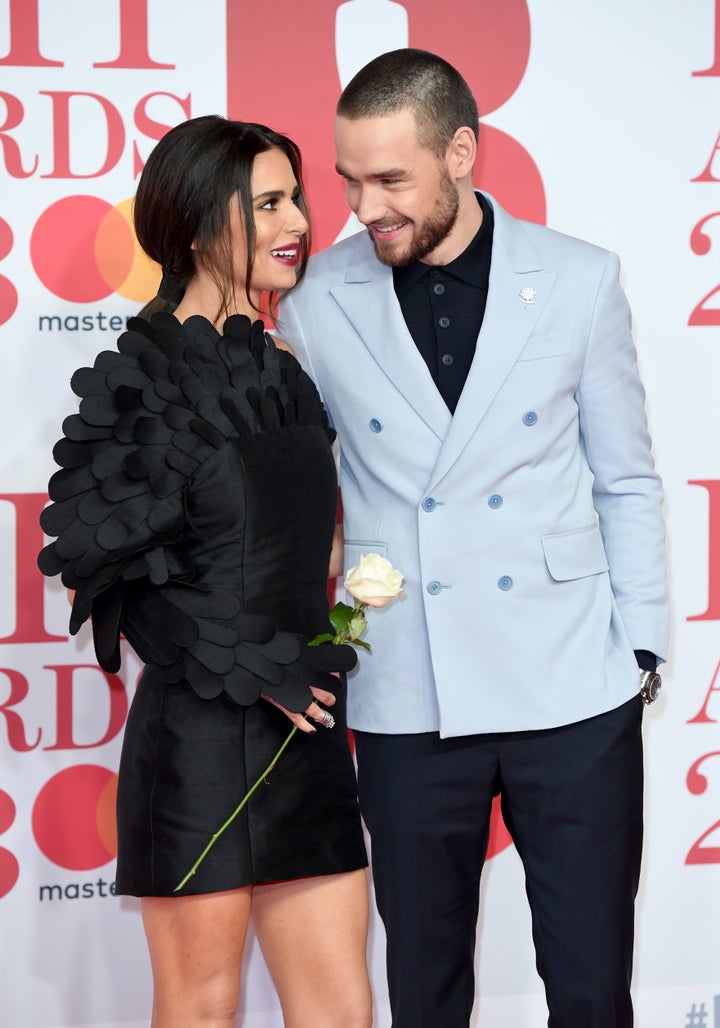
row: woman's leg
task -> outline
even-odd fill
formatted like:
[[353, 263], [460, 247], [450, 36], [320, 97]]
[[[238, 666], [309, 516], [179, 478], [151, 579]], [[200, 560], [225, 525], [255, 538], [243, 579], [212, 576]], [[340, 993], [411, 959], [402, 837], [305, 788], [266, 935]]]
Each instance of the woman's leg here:
[[280, 999], [286, 1028], [369, 1028], [372, 1021], [371, 994], [366, 962], [366, 948], [368, 921], [368, 900], [366, 871], [359, 871], [256, 886], [253, 895], [253, 919], [259, 943]]
[[151, 1028], [228, 1028], [233, 1025], [239, 1000], [241, 964], [251, 905], [252, 887], [194, 896], [170, 897], [145, 897], [141, 902], [143, 921], [150, 953], [154, 985], [153, 1007]]

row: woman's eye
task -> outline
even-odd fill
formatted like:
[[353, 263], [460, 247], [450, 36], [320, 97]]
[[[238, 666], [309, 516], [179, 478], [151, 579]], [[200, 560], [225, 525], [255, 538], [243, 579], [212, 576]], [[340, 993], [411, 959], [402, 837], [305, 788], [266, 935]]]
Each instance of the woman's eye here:
[[269, 199], [259, 206], [261, 210], [274, 210], [277, 202], [273, 199]]

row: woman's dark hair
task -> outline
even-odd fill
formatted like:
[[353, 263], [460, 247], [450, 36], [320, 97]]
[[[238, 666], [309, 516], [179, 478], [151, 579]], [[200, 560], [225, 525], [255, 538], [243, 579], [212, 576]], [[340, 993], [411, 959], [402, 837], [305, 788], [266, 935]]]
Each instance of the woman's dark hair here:
[[[185, 287], [196, 272], [197, 263], [201, 263], [219, 289], [222, 302], [215, 318], [230, 312], [233, 290], [233, 250], [230, 223], [231, 202], [239, 204], [247, 239], [246, 296], [252, 307], [262, 313], [250, 299], [249, 290], [255, 253], [255, 231], [251, 189], [253, 165], [257, 155], [276, 147], [287, 157], [300, 189], [299, 208], [308, 217], [304, 196], [301, 155], [295, 143], [287, 137], [259, 124], [231, 121], [216, 114], [189, 119], [171, 129], [156, 145], [150, 154], [140, 177], [134, 205], [134, 227], [139, 244], [147, 255], [161, 266], [164, 273], [160, 293], [140, 311], [140, 316], [148, 317], [157, 310], [174, 310]], [[303, 278], [311, 245], [309, 231], [301, 238], [297, 282]], [[273, 292], [270, 296], [270, 314], [274, 316], [280, 295]]]

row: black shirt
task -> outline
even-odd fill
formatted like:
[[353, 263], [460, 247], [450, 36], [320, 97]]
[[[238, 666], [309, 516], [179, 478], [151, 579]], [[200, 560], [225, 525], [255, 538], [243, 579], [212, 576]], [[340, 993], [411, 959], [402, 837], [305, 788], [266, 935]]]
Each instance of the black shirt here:
[[433, 267], [420, 261], [393, 269], [394, 288], [410, 333], [450, 411], [454, 413], [471, 365], [486, 306], [491, 258], [494, 214], [490, 205], [481, 194], [476, 193], [483, 215], [482, 224], [467, 248], [453, 261], [443, 267]]

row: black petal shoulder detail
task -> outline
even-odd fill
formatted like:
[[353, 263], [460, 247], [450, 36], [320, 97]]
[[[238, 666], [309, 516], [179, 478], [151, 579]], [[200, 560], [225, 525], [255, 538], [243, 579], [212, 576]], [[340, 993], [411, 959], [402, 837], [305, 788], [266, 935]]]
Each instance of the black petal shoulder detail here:
[[[171, 314], [158, 313], [150, 321], [131, 319], [115, 350], [100, 352], [92, 368], [80, 368], [70, 382], [80, 399], [79, 412], [67, 418], [53, 455], [60, 468], [48, 484], [52, 504], [42, 512], [41, 526], [54, 539], [39, 553], [38, 564], [44, 575], [60, 574], [64, 585], [76, 592], [69, 627], [73, 635], [91, 614], [96, 654], [102, 667], [115, 672], [120, 664], [119, 633], [124, 630], [142, 659], [156, 662], [170, 681], [185, 678], [199, 694], [211, 699], [224, 690], [240, 704], [254, 702], [261, 693], [286, 684], [293, 688], [280, 691], [296, 710], [306, 709], [309, 691], [289, 669], [298, 669], [306, 649], [302, 638], [278, 631], [270, 620], [240, 613], [234, 596], [189, 587], [195, 568], [182, 546], [186, 492], [200, 467], [228, 441], [272, 429], [299, 426], [321, 427], [332, 442], [334, 435], [315, 388], [291, 353], [277, 348], [261, 322], [237, 314], [226, 321], [222, 336], [207, 319], [194, 316], [181, 325]], [[124, 605], [129, 592], [134, 603]]]

